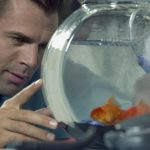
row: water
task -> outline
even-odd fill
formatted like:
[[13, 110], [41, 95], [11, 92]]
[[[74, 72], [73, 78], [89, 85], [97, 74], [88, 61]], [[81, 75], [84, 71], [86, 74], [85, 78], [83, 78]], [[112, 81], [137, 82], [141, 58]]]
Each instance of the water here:
[[125, 109], [131, 106], [133, 101], [134, 85], [137, 79], [145, 73], [139, 65], [137, 60], [137, 56], [133, 50], [135, 47], [135, 43], [130, 41], [104, 40], [95, 41], [88, 40], [90, 41], [73, 41], [71, 45], [66, 53], [64, 65], [64, 86], [65, 92], [71, 107], [73, 111], [80, 120], [89, 120], [90, 118], [89, 114], [93, 108], [100, 106], [106, 103], [108, 99], [112, 96], [115, 98], [117, 103], [124, 109]]

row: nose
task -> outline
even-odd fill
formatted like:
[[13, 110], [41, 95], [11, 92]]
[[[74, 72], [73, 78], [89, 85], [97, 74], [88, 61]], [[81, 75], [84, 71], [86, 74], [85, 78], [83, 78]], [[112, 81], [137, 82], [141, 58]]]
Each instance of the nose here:
[[38, 46], [35, 44], [29, 44], [25, 46], [24, 47], [20, 52], [19, 55], [19, 63], [22, 64], [23, 64], [31, 68], [33, 68], [37, 66], [38, 60]]

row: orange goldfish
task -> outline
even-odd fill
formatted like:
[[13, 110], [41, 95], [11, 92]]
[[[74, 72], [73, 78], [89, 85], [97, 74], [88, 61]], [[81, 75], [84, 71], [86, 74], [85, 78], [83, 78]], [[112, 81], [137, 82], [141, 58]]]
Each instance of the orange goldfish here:
[[92, 110], [92, 112], [90, 114], [91, 118], [94, 120], [98, 121], [107, 125], [113, 125], [119, 122], [130, 118], [136, 116], [141, 115], [147, 113], [149, 113], [150, 111], [150, 106], [149, 106], [145, 103], [143, 102], [145, 101], [141, 101], [135, 106], [133, 106], [127, 109], [122, 109], [116, 102], [114, 98], [115, 97], [110, 97], [112, 98], [109, 98], [106, 104], [102, 106], [96, 108]]

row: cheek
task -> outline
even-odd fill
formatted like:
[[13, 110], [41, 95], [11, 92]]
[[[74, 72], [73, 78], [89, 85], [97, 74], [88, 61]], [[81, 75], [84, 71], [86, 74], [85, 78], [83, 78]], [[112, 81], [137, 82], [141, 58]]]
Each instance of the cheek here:
[[0, 44], [0, 70], [1, 68], [1, 67], [9, 63], [11, 63], [12, 59], [15, 57], [15, 53], [13, 54], [11, 50], [13, 49], [9, 48], [9, 46], [5, 46], [4, 43], [2, 44]]
[[10, 38], [6, 38], [6, 37], [1, 35], [0, 38], [0, 57], [3, 59], [5, 59], [10, 56], [14, 54], [15, 56], [14, 52], [15, 54], [14, 48], [9, 39]]
[[38, 61], [37, 66], [40, 66], [42, 62], [44, 54], [44, 52], [40, 52], [38, 55]]

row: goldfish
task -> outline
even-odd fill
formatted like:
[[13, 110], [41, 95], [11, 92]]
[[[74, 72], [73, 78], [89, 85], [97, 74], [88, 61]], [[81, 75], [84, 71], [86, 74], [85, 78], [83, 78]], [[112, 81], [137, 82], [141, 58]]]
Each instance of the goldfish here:
[[93, 109], [90, 114], [91, 118], [96, 121], [100, 122], [107, 125], [115, 125], [115, 124], [127, 119], [140, 115], [142, 115], [150, 112], [150, 106], [148, 105], [142, 100], [137, 104], [134, 106], [132, 106], [127, 109], [122, 109], [121, 107], [116, 101], [114, 97], [110, 97], [107, 101], [107, 103], [103, 105]]

